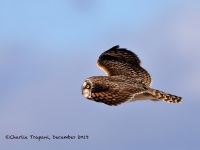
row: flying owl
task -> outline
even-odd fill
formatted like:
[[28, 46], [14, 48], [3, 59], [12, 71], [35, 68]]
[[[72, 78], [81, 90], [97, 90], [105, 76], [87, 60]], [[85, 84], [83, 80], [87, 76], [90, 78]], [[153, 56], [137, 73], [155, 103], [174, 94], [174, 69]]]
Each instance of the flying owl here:
[[82, 86], [82, 93], [87, 99], [92, 100], [98, 102], [104, 103], [111, 106], [113, 105], [116, 106], [123, 103], [128, 102], [132, 102], [138, 100], [146, 100], [159, 101], [163, 101], [171, 103], [178, 103], [182, 102], [182, 98], [177, 96], [173, 95], [157, 90], [151, 88], [151, 84], [152, 80], [150, 75], [145, 69], [141, 67], [141, 62], [136, 54], [126, 49], [121, 48], [117, 45], [108, 50], [101, 54], [97, 62], [98, 67], [105, 72], [107, 76], [94, 76], [86, 79]]

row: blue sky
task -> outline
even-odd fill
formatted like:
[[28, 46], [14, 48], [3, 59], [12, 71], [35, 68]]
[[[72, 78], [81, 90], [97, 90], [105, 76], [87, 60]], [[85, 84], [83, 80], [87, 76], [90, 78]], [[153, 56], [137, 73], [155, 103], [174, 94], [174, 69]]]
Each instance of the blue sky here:
[[[137, 149], [144, 150], [148, 149], [177, 150], [199, 149], [200, 120], [198, 116], [200, 112], [199, 89], [200, 64], [199, 60], [200, 54], [200, 18], [199, 1], [175, 0], [166, 1], [162, 0], [158, 1], [154, 0], [150, 1], [112, 0], [108, 1], [86, 0], [50, 1], [0, 0], [0, 118], [1, 122], [0, 129], [0, 147], [4, 149], [87, 149]], [[155, 103], [148, 101], [123, 104], [117, 107], [112, 107], [87, 100], [81, 95], [81, 86], [85, 79], [94, 75], [106, 75], [95, 65], [100, 54], [115, 45], [130, 49], [138, 55], [142, 61], [142, 66], [149, 71], [153, 78], [153, 88], [184, 97], [184, 103], [176, 105], [160, 102]], [[61, 135], [89, 135], [89, 140], [52, 140], [48, 141], [22, 140], [6, 140], [4, 136], [13, 134], [18, 135]]]

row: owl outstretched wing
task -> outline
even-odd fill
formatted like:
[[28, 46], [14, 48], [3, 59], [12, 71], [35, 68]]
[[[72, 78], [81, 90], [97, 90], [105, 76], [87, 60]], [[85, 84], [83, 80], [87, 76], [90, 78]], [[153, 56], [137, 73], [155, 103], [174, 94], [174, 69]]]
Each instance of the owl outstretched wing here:
[[132, 99], [136, 94], [137, 93], [138, 95], [138, 91], [142, 92], [140, 93], [144, 92], [137, 89], [135, 90], [139, 90], [136, 92], [136, 91], [133, 93], [131, 93], [127, 91], [120, 92], [122, 91], [115, 89], [110, 89], [110, 90], [102, 92], [100, 92], [92, 93], [92, 98], [94, 101], [104, 103], [111, 106], [116, 106], [121, 104], [127, 102], [131, 101]]
[[126, 76], [112, 76], [102, 79], [103, 85], [98, 78], [102, 78], [100, 77], [92, 77], [89, 79], [96, 83], [95, 84], [93, 88], [91, 90], [91, 96], [88, 98], [97, 102], [101, 102], [106, 104], [109, 105], [114, 105], [114, 106], [127, 102], [133, 101], [134, 97], [139, 94], [141, 94], [148, 91], [148, 89], [144, 84], [135, 82], [132, 80], [134, 82], [128, 82], [132, 79], [128, 80]]
[[123, 48], [119, 48], [118, 44], [117, 46], [115, 46], [101, 54], [97, 62], [98, 67], [102, 69], [107, 75], [108, 76], [124, 75], [130, 77], [134, 78], [137, 81], [139, 81], [147, 85], [150, 85], [151, 83], [151, 77], [149, 73], [143, 68], [140, 66], [141, 62], [137, 55], [134, 53], [128, 50]]

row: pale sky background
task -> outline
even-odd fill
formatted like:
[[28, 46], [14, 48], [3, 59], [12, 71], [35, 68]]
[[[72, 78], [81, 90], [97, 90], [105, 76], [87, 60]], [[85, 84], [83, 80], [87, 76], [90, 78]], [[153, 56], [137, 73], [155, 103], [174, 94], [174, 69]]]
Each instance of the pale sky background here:
[[[0, 149], [34, 150], [45, 149], [51, 150], [56, 149], [91, 149], [100, 150], [104, 149], [127, 150], [200, 150], [200, 144], [200, 69], [200, 0], [195, 0], [103, 0], [36, 0], [32, 1], [20, 0], [0, 0], [0, 128]], [[162, 102], [155, 103], [151, 101], [128, 103], [115, 107], [111, 107], [104, 104], [87, 100], [81, 94], [81, 86], [85, 79], [94, 75], [106, 75], [95, 65], [100, 54], [115, 45], [119, 45], [136, 53], [142, 61], [142, 66], [149, 71], [153, 78], [152, 87], [184, 98], [184, 102], [180, 104], [170, 104]], [[5, 135], [32, 135], [59, 135], [89, 135], [89, 140], [44, 140], [40, 141], [34, 140], [6, 140]]]

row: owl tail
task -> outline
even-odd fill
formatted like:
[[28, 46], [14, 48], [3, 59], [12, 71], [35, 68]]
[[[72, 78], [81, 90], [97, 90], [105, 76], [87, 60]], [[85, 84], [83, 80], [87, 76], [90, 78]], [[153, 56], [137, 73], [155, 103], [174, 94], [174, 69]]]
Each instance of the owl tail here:
[[182, 98], [177, 96], [166, 93], [158, 90], [152, 89], [150, 89], [152, 96], [156, 98], [151, 100], [153, 100], [153, 101], [157, 99], [170, 103], [178, 103], [182, 102]]

